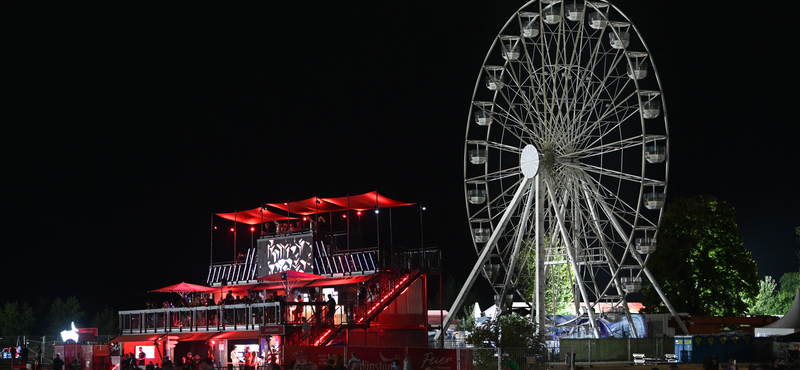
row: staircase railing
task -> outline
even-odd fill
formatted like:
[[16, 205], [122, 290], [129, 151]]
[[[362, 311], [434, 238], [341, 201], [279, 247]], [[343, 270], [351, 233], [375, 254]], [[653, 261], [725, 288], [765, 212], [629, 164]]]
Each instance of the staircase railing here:
[[317, 346], [326, 345], [343, 330], [348, 327], [359, 326], [367, 326], [390, 304], [410, 286], [423, 272], [418, 270], [401, 273], [396, 270], [382, 272], [376, 285], [377, 290], [373, 290], [374, 300], [364, 303], [360, 306], [352, 308], [348, 316], [352, 315], [352, 319], [347, 321], [342, 320], [340, 325], [327, 325], [317, 326], [317, 331], [312, 331], [310, 337], [315, 338], [312, 345]]

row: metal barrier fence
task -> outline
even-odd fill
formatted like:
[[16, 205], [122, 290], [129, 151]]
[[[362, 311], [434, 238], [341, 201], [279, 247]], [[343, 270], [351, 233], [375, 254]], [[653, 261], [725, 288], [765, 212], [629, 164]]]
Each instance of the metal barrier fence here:
[[542, 349], [528, 348], [472, 348], [465, 351], [471, 351], [472, 370], [502, 370], [508, 361], [513, 361], [519, 370], [544, 370], [548, 368], [549, 364], [547, 353], [542, 353]]
[[566, 357], [566, 353], [574, 353], [575, 362], [612, 361], [633, 361], [633, 353], [640, 353], [645, 354], [649, 357], [660, 357], [667, 353], [674, 353], [674, 348], [671, 338], [640, 338], [618, 339], [611, 338], [595, 339], [588, 338], [584, 339], [560, 339], [560, 355], [562, 362]]

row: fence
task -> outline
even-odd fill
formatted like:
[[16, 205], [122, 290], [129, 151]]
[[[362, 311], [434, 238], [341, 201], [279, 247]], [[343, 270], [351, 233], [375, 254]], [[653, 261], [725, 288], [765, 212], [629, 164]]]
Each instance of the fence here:
[[467, 356], [467, 365], [466, 369], [470, 369], [469, 364], [472, 370], [499, 370], [503, 368], [507, 361], [514, 361], [517, 365], [519, 370], [543, 370], [548, 368], [549, 364], [547, 353], [542, 353], [541, 349], [527, 348], [474, 348], [462, 350], [471, 352], [471, 356]]
[[567, 353], [574, 353], [574, 360], [578, 362], [609, 361], [633, 361], [632, 353], [642, 353], [649, 357], [659, 357], [665, 354], [674, 352], [674, 346], [672, 342], [672, 338], [640, 338], [618, 339], [609, 338], [597, 339], [561, 339], [559, 342], [560, 347], [558, 351], [552, 351], [560, 354], [561, 361], [565, 361]]
[[[36, 358], [35, 351], [40, 346], [42, 351], [41, 363], [44, 365], [52, 364], [52, 360], [55, 355], [54, 346], [63, 345], [60, 335], [36, 336], [24, 336], [20, 335], [20, 344], [27, 343], [30, 353], [28, 359], [31, 364]], [[4, 341], [0, 343], [0, 347], [16, 346], [16, 336], [3, 337]], [[117, 335], [97, 335], [98, 343], [108, 343], [108, 341]]]

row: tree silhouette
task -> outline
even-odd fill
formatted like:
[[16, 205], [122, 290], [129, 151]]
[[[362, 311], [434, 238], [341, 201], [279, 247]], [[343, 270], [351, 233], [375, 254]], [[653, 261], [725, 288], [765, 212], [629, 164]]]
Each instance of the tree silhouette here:
[[[686, 312], [693, 315], [707, 315], [720, 316], [744, 314], [753, 303], [758, 293], [757, 267], [752, 255], [745, 247], [736, 222], [736, 211], [731, 205], [712, 196], [704, 195], [691, 198], [681, 198], [670, 204], [662, 218], [658, 239], [658, 252], [650, 256], [647, 264], [660, 283], [664, 292], [678, 312]], [[645, 286], [643, 302], [647, 313], [667, 312], [666, 308], [652, 286]]]

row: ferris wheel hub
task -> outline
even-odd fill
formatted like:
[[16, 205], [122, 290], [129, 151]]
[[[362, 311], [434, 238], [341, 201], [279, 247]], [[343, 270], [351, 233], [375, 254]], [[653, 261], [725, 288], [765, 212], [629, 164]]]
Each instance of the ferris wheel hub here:
[[539, 152], [534, 145], [529, 144], [524, 147], [520, 156], [520, 169], [523, 175], [527, 178], [533, 178], [537, 173], [539, 168], [540, 160]]

